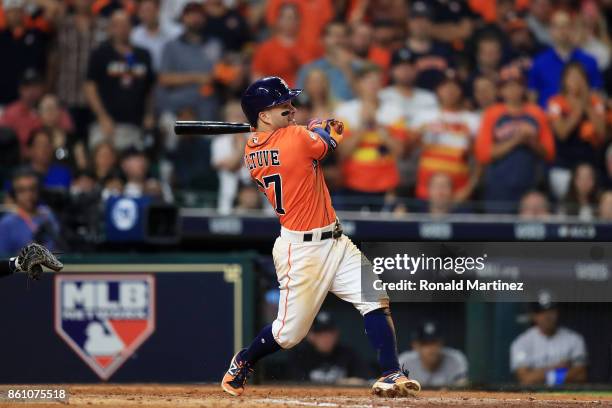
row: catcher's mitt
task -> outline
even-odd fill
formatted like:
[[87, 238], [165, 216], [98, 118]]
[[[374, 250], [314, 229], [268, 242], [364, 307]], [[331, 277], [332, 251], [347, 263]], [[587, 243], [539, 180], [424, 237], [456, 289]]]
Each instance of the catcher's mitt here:
[[21, 271], [26, 273], [28, 277], [34, 280], [39, 280], [43, 272], [42, 265], [57, 272], [63, 268], [63, 265], [48, 249], [41, 245], [36, 243], [32, 243], [22, 248], [17, 258], [17, 268]]

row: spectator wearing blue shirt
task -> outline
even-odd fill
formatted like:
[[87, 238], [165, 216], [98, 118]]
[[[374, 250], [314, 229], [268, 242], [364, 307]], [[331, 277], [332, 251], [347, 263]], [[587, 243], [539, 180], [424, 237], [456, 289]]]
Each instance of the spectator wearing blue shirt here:
[[593, 88], [601, 88], [603, 83], [601, 74], [598, 69], [596, 60], [591, 56], [576, 46], [574, 40], [576, 36], [575, 25], [569, 13], [562, 10], [555, 12], [551, 21], [550, 32], [554, 45], [534, 58], [533, 65], [529, 73], [528, 86], [531, 91], [536, 93], [538, 102], [541, 107], [545, 107], [549, 98], [559, 92], [563, 69], [568, 63], [576, 61], [583, 65], [589, 79], [589, 85]]
[[37, 242], [46, 246], [51, 250], [56, 249], [59, 235], [59, 226], [55, 217], [49, 208], [39, 204], [39, 182], [38, 175], [32, 169], [23, 168], [17, 170], [13, 175], [10, 195], [14, 204], [14, 210], [4, 215], [0, 220], [0, 255], [14, 255], [24, 246], [32, 242]]
[[62, 190], [69, 190], [71, 183], [71, 174], [69, 169], [65, 166], [59, 163], [54, 163], [54, 149], [52, 141], [52, 133], [46, 128], [39, 128], [32, 132], [27, 142], [29, 163], [32, 169], [41, 176], [43, 187], [47, 189]]
[[345, 24], [341, 22], [332, 22], [325, 27], [323, 35], [323, 40], [325, 51], [324, 57], [302, 67], [298, 72], [297, 85], [298, 88], [304, 88], [305, 81], [310, 71], [314, 69], [318, 69], [324, 72], [329, 80], [330, 86], [331, 94], [334, 99], [343, 101], [352, 99], [354, 95], [352, 87], [355, 72], [358, 67], [353, 55], [348, 47], [348, 37], [347, 28]]

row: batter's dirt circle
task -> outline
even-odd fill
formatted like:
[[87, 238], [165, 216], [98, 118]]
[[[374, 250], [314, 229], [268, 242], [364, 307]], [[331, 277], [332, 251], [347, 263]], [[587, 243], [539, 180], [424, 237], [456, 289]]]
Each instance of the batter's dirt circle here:
[[[182, 407], [238, 407], [242, 408], [253, 407], [257, 408], [272, 407], [282, 408], [287, 407], [363, 408], [376, 407], [440, 407], [495, 407], [612, 407], [612, 395], [586, 394], [518, 393], [454, 391], [423, 391], [418, 398], [387, 399], [371, 396], [367, 388], [347, 388], [288, 386], [248, 386], [243, 397], [232, 397], [222, 392], [218, 385], [161, 385], [157, 384], [129, 385], [99, 384], [101, 385], [74, 385], [66, 386], [70, 393], [70, 400], [68, 406], [81, 408], [94, 406], [111, 407], [148, 407], [159, 408]], [[59, 403], [47, 404], [36, 403], [36, 408], [63, 406]], [[0, 403], [1, 407], [7, 406], [14, 407], [20, 405]]]

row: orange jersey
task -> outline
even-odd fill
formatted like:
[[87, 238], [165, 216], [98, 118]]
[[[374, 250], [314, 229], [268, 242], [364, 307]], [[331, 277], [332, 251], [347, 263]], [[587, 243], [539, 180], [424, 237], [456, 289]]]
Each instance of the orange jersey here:
[[334, 222], [336, 216], [319, 162], [328, 153], [328, 145], [316, 134], [300, 126], [290, 126], [271, 132], [257, 132], [249, 136], [245, 149], [244, 161], [252, 177], [275, 210], [283, 227], [296, 231], [305, 231], [326, 226]]

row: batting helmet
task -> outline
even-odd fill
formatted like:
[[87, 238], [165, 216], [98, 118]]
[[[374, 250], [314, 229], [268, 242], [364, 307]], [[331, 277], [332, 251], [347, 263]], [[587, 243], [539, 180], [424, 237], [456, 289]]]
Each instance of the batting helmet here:
[[300, 89], [291, 89], [284, 80], [278, 77], [272, 76], [262, 78], [251, 84], [242, 95], [241, 102], [242, 109], [250, 124], [255, 127], [256, 126], [259, 113], [263, 110], [286, 102], [298, 96], [303, 91]]

